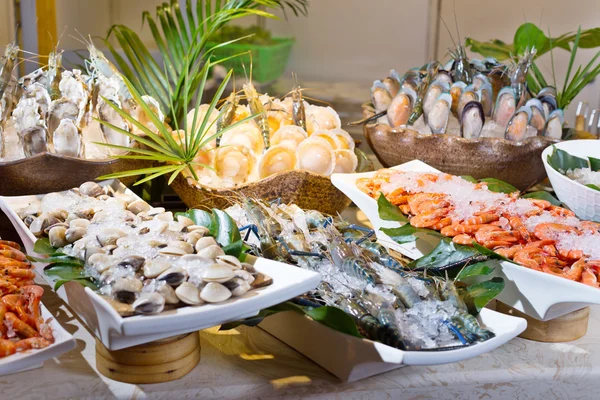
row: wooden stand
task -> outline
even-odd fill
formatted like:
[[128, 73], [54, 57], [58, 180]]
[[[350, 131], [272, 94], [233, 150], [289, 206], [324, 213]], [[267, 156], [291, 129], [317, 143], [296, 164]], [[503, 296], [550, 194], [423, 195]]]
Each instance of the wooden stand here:
[[523, 338], [543, 342], [566, 342], [578, 339], [586, 334], [588, 325], [589, 315], [589, 307], [585, 307], [581, 309], [548, 321], [541, 321], [533, 318], [501, 302], [496, 302], [496, 311], [506, 314], [523, 318], [527, 320], [527, 329], [518, 336]]
[[96, 366], [99, 372], [110, 379], [133, 384], [157, 383], [170, 381], [178, 379], [190, 372], [200, 361], [200, 345], [198, 332], [173, 337], [116, 351], [109, 350], [96, 338]]

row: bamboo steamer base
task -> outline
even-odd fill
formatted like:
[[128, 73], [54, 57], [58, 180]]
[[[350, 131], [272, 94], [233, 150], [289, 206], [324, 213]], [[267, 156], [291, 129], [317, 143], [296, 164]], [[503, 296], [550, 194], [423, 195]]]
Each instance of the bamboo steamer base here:
[[143, 384], [167, 382], [181, 378], [192, 370], [200, 360], [200, 345], [198, 331], [189, 334], [172, 337], [149, 343], [115, 351], [108, 350], [100, 341], [96, 339], [96, 366], [99, 372], [108, 378], [118, 381], [135, 384]]
[[496, 311], [506, 314], [523, 318], [527, 320], [527, 328], [519, 337], [536, 341], [545, 342], [566, 342], [575, 340], [585, 335], [587, 331], [589, 316], [589, 306], [562, 316], [548, 321], [541, 321], [528, 316], [517, 310], [500, 302], [497, 302]]

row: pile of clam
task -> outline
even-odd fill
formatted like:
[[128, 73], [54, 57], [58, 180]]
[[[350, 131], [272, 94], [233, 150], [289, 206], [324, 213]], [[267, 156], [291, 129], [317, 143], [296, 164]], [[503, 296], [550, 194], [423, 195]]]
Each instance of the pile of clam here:
[[[210, 124], [209, 135], [213, 135], [223, 130], [222, 136], [208, 143], [198, 154], [195, 161], [200, 165], [196, 169], [200, 183], [211, 187], [226, 188], [257, 181], [283, 171], [296, 170], [303, 170], [329, 177], [333, 172], [350, 173], [356, 171], [358, 160], [354, 152], [355, 144], [351, 136], [341, 128], [341, 122], [337, 113], [330, 107], [311, 104], [299, 97], [295, 99], [290, 96], [282, 100], [264, 95], [258, 95], [251, 85], [245, 84], [245, 89], [248, 105], [239, 104], [239, 96], [234, 92], [228, 97], [221, 110], [213, 110], [208, 119]], [[201, 121], [205, 118], [209, 105], [201, 105], [196, 120]], [[255, 118], [227, 130], [224, 129], [246, 118], [254, 114]], [[195, 110], [188, 114], [188, 127], [192, 126]], [[175, 139], [179, 141], [185, 132], [174, 132]]]
[[49, 193], [38, 203], [32, 203], [18, 213], [34, 235], [48, 238], [51, 245], [65, 254], [85, 260], [85, 274], [92, 277], [99, 288], [99, 292], [124, 316], [136, 314], [155, 314], [167, 309], [187, 305], [196, 306], [206, 303], [217, 303], [241, 296], [250, 290], [272, 284], [271, 278], [255, 270], [253, 266], [225, 253], [206, 227], [195, 225], [191, 219], [182, 215], [176, 216], [162, 208], [153, 208], [143, 201], [123, 193], [115, 192], [110, 186], [102, 187], [92, 182], [86, 182], [77, 189], [61, 193]]

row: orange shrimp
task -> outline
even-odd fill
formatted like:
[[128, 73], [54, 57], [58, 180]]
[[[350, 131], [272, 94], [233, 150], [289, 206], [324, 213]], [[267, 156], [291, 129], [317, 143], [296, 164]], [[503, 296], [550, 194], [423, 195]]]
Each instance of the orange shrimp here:
[[4, 240], [0, 240], [0, 245], [5, 245], [13, 248], [20, 251], [21, 250], [21, 246], [17, 243], [13, 241]]
[[440, 219], [440, 221], [429, 228], [439, 231], [444, 228], [452, 224], [452, 220], [450, 217], [447, 217]]
[[14, 293], [18, 292], [19, 290], [18, 286], [15, 283], [5, 279], [1, 278], [0, 279], [0, 293], [3, 295]]
[[507, 258], [512, 259], [517, 252], [522, 250], [524, 246], [520, 245], [513, 245], [515, 246], [500, 248], [495, 250], [496, 253], [501, 255]]
[[555, 216], [570, 217], [574, 217], [575, 213], [562, 207], [551, 205], [551, 206], [546, 209], [551, 213], [551, 214]]
[[31, 263], [28, 261], [21, 261], [6, 257], [0, 256], [0, 268], [3, 267], [11, 267], [11, 266], [23, 268], [31, 268]]
[[440, 233], [445, 236], [450, 237], [452, 237], [457, 235], [460, 234], [456, 231], [455, 226], [451, 225], [448, 225], [440, 230]]
[[541, 254], [541, 249], [537, 248], [531, 248], [525, 249], [519, 251], [514, 254], [513, 261], [519, 264], [534, 270], [541, 271], [540, 263], [541, 259], [540, 252]]
[[452, 240], [455, 243], [463, 245], [471, 245], [475, 241], [473, 237], [467, 234], [459, 234], [455, 236], [454, 236]]
[[532, 240], [531, 235], [527, 229], [521, 218], [514, 216], [510, 218], [509, 219], [509, 223], [513, 230], [517, 231], [523, 240], [529, 242]]
[[398, 188], [393, 191], [385, 196], [388, 201], [393, 204], [398, 206], [403, 204], [407, 204], [410, 197], [410, 195], [407, 195], [405, 191], [401, 188]]
[[8, 340], [4, 339], [0, 339], [0, 357], [5, 357], [16, 353], [17, 351], [17, 347], [13, 341]]
[[19, 279], [35, 279], [35, 272], [30, 269], [19, 268], [15, 267], [6, 267], [0, 269], [0, 275], [3, 275], [8, 278]]
[[449, 206], [451, 204], [447, 201], [442, 199], [436, 199], [432, 200], [428, 200], [421, 203], [416, 207], [418, 215], [419, 214], [425, 212], [432, 211], [436, 209], [444, 208]]
[[501, 230], [490, 230], [488, 229], [484, 230], [480, 229], [475, 233], [475, 237], [478, 243], [482, 245], [487, 248], [504, 247], [511, 245], [511, 243], [517, 242], [518, 240], [512, 232]]
[[9, 258], [15, 259], [19, 261], [25, 261], [27, 260], [26, 255], [19, 250], [13, 248], [8, 246], [5, 246], [9, 248], [4, 249], [0, 248], [0, 256], [3, 256]]
[[476, 232], [482, 229], [487, 230], [502, 230], [501, 228], [493, 225], [483, 224], [474, 224], [468, 225], [458, 224], [460, 225], [455, 225], [454, 228], [457, 233], [464, 233], [471, 234]]
[[583, 251], [579, 250], [558, 249], [558, 255], [562, 258], [568, 260], [578, 260], [583, 257]]
[[435, 193], [419, 193], [411, 196], [408, 200], [408, 204], [413, 215], [417, 215], [419, 213], [418, 208], [420, 204], [426, 201], [443, 199], [446, 195]]
[[37, 349], [44, 348], [50, 345], [52, 343], [45, 338], [39, 337], [30, 337], [32, 338], [23, 339], [17, 342], [16, 341], [16, 345], [17, 351], [22, 351], [32, 349]]
[[540, 199], [529, 199], [529, 201], [539, 208], [543, 209], [544, 210], [548, 209], [553, 205], [549, 201]]
[[542, 240], [555, 240], [557, 235], [564, 232], [567, 233], [573, 233], [578, 234], [578, 230], [571, 226], [555, 223], [539, 223], [534, 229], [534, 235], [538, 238]]
[[38, 332], [35, 329], [25, 322], [19, 319], [15, 314], [11, 312], [7, 312], [5, 315], [5, 320], [12, 324], [14, 331], [23, 336], [28, 337], [33, 337], [38, 336]]
[[583, 258], [572, 264], [570, 268], [566, 268], [562, 271], [560, 268], [554, 267], [550, 265], [544, 264], [542, 266], [542, 271], [571, 280], [577, 281], [581, 279], [585, 266], [585, 260]]
[[584, 268], [581, 278], [581, 282], [587, 285], [598, 288], [600, 287], [600, 285], [598, 282], [597, 277], [593, 270], [589, 268]]
[[581, 221], [580, 226], [583, 231], [591, 233], [600, 233], [600, 223], [591, 221]]
[[417, 180], [417, 183], [420, 187], [425, 186], [426, 182], [436, 182], [438, 178], [438, 175], [437, 175], [425, 173], [421, 174]]
[[464, 225], [475, 225], [488, 224], [492, 222], [498, 221], [500, 218], [500, 216], [492, 213], [488, 213], [482, 212], [484, 213], [479, 213], [470, 218], [463, 222]]
[[410, 208], [408, 204], [403, 204], [399, 206], [400, 211], [404, 214], [406, 215], [410, 214]]
[[445, 217], [448, 213], [448, 209], [437, 209], [432, 211], [420, 214], [415, 216], [410, 219], [410, 224], [417, 228], [427, 228], [432, 226], [440, 222], [441, 218]]

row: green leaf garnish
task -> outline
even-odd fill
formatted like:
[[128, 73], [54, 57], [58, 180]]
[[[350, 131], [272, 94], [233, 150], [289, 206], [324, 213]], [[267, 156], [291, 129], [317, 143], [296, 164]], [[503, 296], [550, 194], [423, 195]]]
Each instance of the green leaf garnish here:
[[459, 272], [455, 278], [456, 281], [461, 281], [471, 277], [477, 276], [488, 275], [495, 269], [486, 262], [480, 262], [476, 263], [467, 265]]
[[381, 192], [377, 201], [378, 207], [379, 216], [382, 220], [391, 221], [404, 222], [408, 222], [408, 218], [403, 214], [398, 207], [389, 202]]
[[553, 152], [548, 156], [547, 160], [548, 164], [560, 173], [565, 174], [568, 170], [572, 170], [580, 168], [588, 168], [589, 164], [588, 160], [579, 157], [573, 156], [567, 152], [554, 146], [553, 147]]
[[470, 313], [475, 315], [479, 312], [504, 289], [505, 285], [504, 279], [500, 277], [494, 277], [492, 279], [474, 284], [460, 290], [461, 296], [469, 309]]
[[479, 181], [486, 183], [488, 190], [498, 193], [504, 193], [508, 194], [516, 192], [519, 192], [519, 190], [513, 186], [508, 183], [498, 179], [492, 178], [484, 178]]
[[549, 201], [552, 205], [559, 206], [562, 204], [560, 201], [549, 193], [545, 191], [539, 191], [535, 192], [532, 192], [521, 196], [522, 198], [537, 199]]
[[304, 312], [314, 320], [335, 330], [357, 337], [362, 337], [359, 332], [355, 322], [350, 316], [340, 309], [336, 307], [326, 306], [315, 308]]
[[50, 254], [55, 252], [56, 250], [51, 246], [48, 238], [39, 238], [35, 243], [33, 249], [34, 252], [41, 255], [45, 255]]

